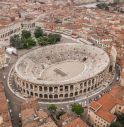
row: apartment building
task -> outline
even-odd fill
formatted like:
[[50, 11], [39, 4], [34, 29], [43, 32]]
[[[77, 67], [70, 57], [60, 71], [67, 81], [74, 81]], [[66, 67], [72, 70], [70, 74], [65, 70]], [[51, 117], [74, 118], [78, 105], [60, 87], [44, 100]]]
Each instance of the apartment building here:
[[118, 86], [114, 86], [110, 92], [103, 95], [99, 100], [95, 101], [92, 102], [88, 108], [88, 113], [87, 111], [88, 119], [89, 123], [95, 127], [97, 126], [98, 127], [109, 127], [112, 122], [116, 121], [117, 117], [116, 117], [115, 113], [124, 113], [124, 103], [123, 99], [124, 95], [124, 88], [122, 86], [116, 85]]

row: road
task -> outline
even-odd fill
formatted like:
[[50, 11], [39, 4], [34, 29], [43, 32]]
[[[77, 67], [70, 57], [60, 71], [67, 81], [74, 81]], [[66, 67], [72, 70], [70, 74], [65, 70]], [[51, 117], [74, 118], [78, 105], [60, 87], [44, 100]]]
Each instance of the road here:
[[3, 80], [4, 85], [6, 98], [9, 100], [8, 105], [9, 103], [9, 108], [13, 111], [11, 112], [12, 120], [14, 117], [13, 126], [14, 127], [22, 127], [20, 126], [19, 126], [19, 122], [20, 118], [19, 120], [20, 105], [20, 104], [24, 101], [14, 95], [9, 89], [7, 84], [7, 80], [8, 74], [14, 62], [15, 63], [17, 59], [17, 57], [15, 56], [11, 56], [11, 60], [10, 61], [9, 66], [1, 70], [0, 71], [0, 75], [2, 82]]

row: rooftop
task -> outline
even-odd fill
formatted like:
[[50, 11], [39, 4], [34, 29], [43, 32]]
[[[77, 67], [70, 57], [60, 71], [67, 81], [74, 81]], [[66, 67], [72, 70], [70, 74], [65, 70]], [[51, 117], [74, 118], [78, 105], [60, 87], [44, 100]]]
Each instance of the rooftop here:
[[[123, 95], [124, 97], [124, 88], [120, 86], [114, 86], [110, 92], [103, 95], [98, 101], [94, 101], [90, 104], [90, 108], [92, 109], [96, 109], [94, 108], [98, 109], [94, 111], [96, 115], [97, 115], [110, 123], [114, 121], [116, 118], [116, 116], [111, 112], [113, 108], [115, 108], [117, 105], [124, 106]], [[124, 109], [122, 109], [122, 113], [123, 111]], [[100, 107], [98, 106], [101, 105]]]

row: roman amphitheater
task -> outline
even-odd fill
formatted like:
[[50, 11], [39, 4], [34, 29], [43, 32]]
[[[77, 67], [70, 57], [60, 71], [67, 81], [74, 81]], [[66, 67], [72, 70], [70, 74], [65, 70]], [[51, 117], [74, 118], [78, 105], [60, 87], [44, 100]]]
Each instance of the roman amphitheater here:
[[14, 67], [14, 78], [15, 82], [20, 90], [21, 93], [29, 96], [33, 96], [37, 97], [41, 100], [39, 101], [48, 102], [58, 102], [72, 100], [83, 96], [99, 88], [105, 84], [103, 83], [107, 80], [110, 66], [110, 60], [108, 54], [103, 50], [93, 46], [89, 45], [82, 44], [76, 43], [60, 43], [62, 44], [57, 44], [55, 45], [42, 47], [34, 50], [26, 54], [19, 58]]

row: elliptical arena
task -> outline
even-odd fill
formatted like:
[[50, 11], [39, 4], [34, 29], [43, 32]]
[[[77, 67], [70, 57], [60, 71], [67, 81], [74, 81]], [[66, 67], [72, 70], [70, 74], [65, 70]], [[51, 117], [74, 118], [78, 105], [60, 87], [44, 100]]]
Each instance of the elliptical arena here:
[[53, 45], [43, 47], [33, 50], [19, 58], [14, 67], [14, 80], [22, 95], [27, 95], [28, 97], [33, 96], [38, 98], [42, 102], [61, 102], [72, 101], [81, 98], [105, 85], [105, 82], [109, 80], [108, 79], [110, 72], [111, 61], [107, 53], [103, 50], [99, 48], [90, 45], [75, 43], [63, 43], [59, 44]]

